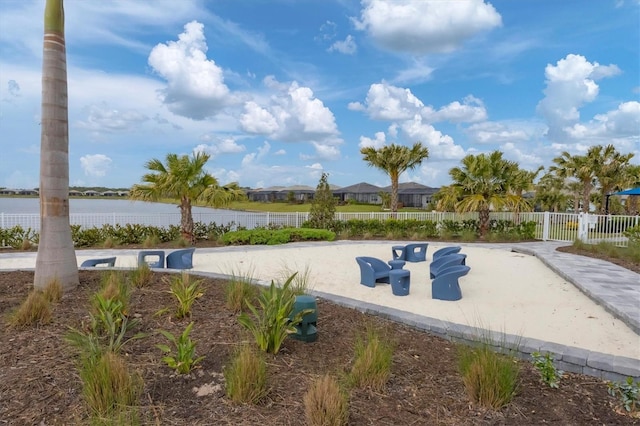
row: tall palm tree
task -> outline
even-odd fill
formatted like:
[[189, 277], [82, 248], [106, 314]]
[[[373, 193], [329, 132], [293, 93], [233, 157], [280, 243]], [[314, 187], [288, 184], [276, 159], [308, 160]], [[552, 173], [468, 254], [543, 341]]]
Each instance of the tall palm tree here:
[[221, 187], [216, 178], [204, 171], [204, 167], [210, 157], [207, 153], [195, 153], [191, 156], [184, 155], [168, 154], [166, 158], [166, 165], [157, 159], [150, 160], [144, 166], [152, 172], [144, 175], [141, 180], [146, 184], [137, 184], [132, 187], [129, 197], [134, 200], [151, 201], [158, 201], [162, 199], [178, 200], [181, 213], [181, 235], [193, 245], [196, 239], [193, 232], [194, 226], [192, 212], [192, 204], [196, 202], [215, 207], [223, 207], [233, 201], [243, 199], [245, 195], [235, 182]]
[[594, 174], [598, 182], [600, 195], [599, 200], [599, 209], [600, 214], [605, 214], [607, 195], [613, 191], [623, 189], [624, 177], [624, 169], [629, 166], [629, 161], [634, 155], [633, 153], [625, 154], [620, 154], [612, 144], [605, 147], [599, 146], [595, 146], [589, 149], [588, 157], [590, 154], [598, 159], [595, 163]]
[[562, 178], [575, 178], [580, 183], [581, 191], [581, 196], [582, 212], [589, 213], [590, 194], [594, 188], [596, 178], [594, 172], [598, 159], [595, 151], [590, 150], [588, 154], [583, 156], [579, 155], [572, 155], [565, 151], [560, 156], [553, 159], [555, 165], [550, 167], [549, 170], [555, 173]]
[[428, 158], [429, 153], [428, 148], [423, 146], [420, 142], [416, 142], [411, 148], [402, 145], [392, 144], [376, 149], [373, 147], [364, 147], [360, 151], [368, 165], [382, 170], [389, 175], [391, 182], [391, 203], [390, 207], [392, 212], [397, 212], [398, 202], [398, 186], [399, 176], [407, 170], [411, 170], [420, 165], [424, 159]]
[[510, 191], [517, 196], [513, 200], [518, 202], [513, 206], [514, 216], [514, 221], [519, 222], [519, 215], [520, 211], [525, 210], [530, 211], [532, 207], [531, 203], [523, 197], [524, 192], [532, 190], [534, 187], [534, 181], [539, 173], [545, 168], [541, 166], [537, 170], [531, 171], [518, 168], [511, 175], [508, 184]]
[[517, 163], [503, 159], [501, 152], [495, 151], [489, 154], [467, 155], [461, 162], [463, 167], [453, 167], [449, 173], [453, 180], [452, 186], [457, 190], [462, 199], [456, 205], [456, 212], [468, 212], [475, 211], [479, 213], [479, 221], [480, 235], [484, 236], [489, 229], [490, 213], [491, 209], [499, 210], [503, 208], [515, 209], [517, 205], [521, 210], [530, 210], [526, 203], [523, 203], [522, 197], [510, 191], [510, 185], [519, 169]]
[[53, 280], [59, 280], [64, 292], [74, 288], [79, 284], [78, 268], [71, 233], [69, 215], [68, 98], [66, 64], [66, 51], [63, 0], [47, 0], [45, 4], [42, 81], [41, 151], [40, 158], [40, 234], [34, 279], [34, 288], [43, 289]]
[[557, 212], [561, 210], [565, 210], [567, 205], [568, 197], [565, 192], [565, 188], [564, 179], [558, 177], [552, 173], [547, 173], [541, 178], [536, 186], [536, 194], [534, 199], [534, 203], [540, 206], [543, 210]]

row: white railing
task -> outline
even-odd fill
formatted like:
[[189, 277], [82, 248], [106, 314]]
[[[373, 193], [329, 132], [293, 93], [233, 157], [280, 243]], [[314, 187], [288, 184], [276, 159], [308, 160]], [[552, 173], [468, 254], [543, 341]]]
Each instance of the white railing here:
[[[571, 242], [577, 239], [591, 243], [606, 241], [622, 246], [628, 246], [628, 240], [622, 232], [631, 227], [640, 225], [640, 216], [615, 216], [565, 213], [537, 212], [516, 213], [510, 212], [492, 212], [490, 218], [498, 220], [508, 220], [518, 223], [533, 221], [537, 223], [535, 238], [544, 241], [562, 241]], [[307, 212], [280, 213], [266, 212], [224, 212], [193, 213], [194, 222], [215, 223], [220, 226], [229, 224], [233, 230], [242, 227], [252, 229], [259, 227], [276, 226], [299, 227], [309, 218]], [[180, 224], [180, 212], [160, 214], [87, 213], [75, 213], [70, 215], [71, 225], [79, 225], [84, 228], [101, 227], [106, 224], [111, 225], [139, 224], [149, 226], [166, 227]], [[477, 213], [458, 214], [450, 212], [402, 212], [394, 213], [386, 211], [380, 212], [336, 213], [336, 219], [343, 221], [354, 219], [367, 220], [374, 219], [383, 221], [388, 219], [430, 221], [439, 223], [445, 220], [459, 221], [479, 218]], [[0, 229], [7, 229], [18, 225], [25, 229], [31, 229], [39, 233], [40, 223], [39, 214], [0, 213]]]

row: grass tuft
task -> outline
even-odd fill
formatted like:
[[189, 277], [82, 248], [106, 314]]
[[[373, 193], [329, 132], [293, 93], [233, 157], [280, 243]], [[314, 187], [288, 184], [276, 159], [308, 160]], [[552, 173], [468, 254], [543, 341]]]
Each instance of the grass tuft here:
[[153, 274], [153, 272], [147, 263], [144, 262], [135, 269], [129, 272], [129, 277], [131, 284], [132, 282], [133, 287], [140, 288], [150, 285]]
[[369, 327], [365, 337], [360, 336], [356, 339], [355, 350], [355, 357], [351, 370], [347, 376], [347, 382], [351, 387], [364, 388], [368, 387], [375, 391], [382, 391], [384, 388], [389, 378], [393, 355], [393, 344], [377, 330]]
[[266, 363], [262, 355], [249, 345], [244, 345], [236, 352], [229, 365], [224, 367], [223, 372], [226, 383], [226, 394], [233, 402], [240, 403], [256, 403], [265, 396], [267, 392], [266, 381]]
[[47, 284], [43, 290], [43, 295], [49, 302], [54, 303], [58, 303], [62, 298], [63, 292], [63, 288], [61, 283], [59, 279], [54, 278]]
[[9, 317], [9, 325], [18, 327], [37, 326], [47, 324], [51, 322], [52, 315], [50, 302], [41, 291], [33, 290], [13, 314]]
[[345, 392], [341, 389], [337, 380], [328, 374], [327, 374], [314, 381], [309, 389], [304, 396], [303, 400], [305, 413], [306, 424], [310, 426], [342, 426], [348, 424], [348, 398]]
[[241, 276], [234, 273], [227, 283], [225, 288], [226, 304], [227, 308], [236, 313], [241, 312], [246, 306], [245, 299], [253, 303], [259, 293], [259, 289], [253, 283], [252, 275]]

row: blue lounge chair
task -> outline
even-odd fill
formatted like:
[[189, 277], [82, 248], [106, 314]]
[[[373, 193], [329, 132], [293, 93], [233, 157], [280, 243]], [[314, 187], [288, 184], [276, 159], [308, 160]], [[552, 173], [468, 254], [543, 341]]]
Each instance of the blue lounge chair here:
[[389, 272], [392, 268], [385, 262], [377, 258], [362, 256], [364, 257], [356, 257], [356, 260], [360, 268], [361, 276], [361, 284], [370, 287], [375, 287], [375, 283], [389, 283]]
[[406, 245], [405, 250], [405, 260], [408, 262], [419, 262], [426, 261], [426, 255], [428, 243], [411, 243]]
[[432, 298], [435, 299], [451, 301], [460, 300], [462, 297], [461, 290], [459, 284], [459, 278], [465, 275], [469, 272], [470, 268], [464, 265], [456, 265], [443, 269], [441, 272], [432, 282]]
[[449, 266], [458, 265], [465, 265], [466, 254], [453, 253], [455, 254], [450, 254], [441, 256], [436, 260], [431, 262], [430, 267], [430, 278], [433, 279], [437, 277], [440, 271]]
[[448, 254], [452, 254], [459, 253], [462, 247], [458, 246], [445, 246], [435, 251], [432, 256], [432, 261], [436, 260], [440, 257]]
[[166, 260], [167, 268], [174, 269], [189, 269], [193, 268], [192, 258], [195, 248], [190, 248], [186, 249], [182, 249], [174, 251], [170, 253], [166, 256]]
[[99, 265], [105, 265], [108, 267], [115, 267], [116, 257], [108, 257], [110, 258], [89, 259], [84, 261], [80, 266], [83, 267], [95, 267]]
[[[148, 250], [144, 251], [139, 251], [138, 256], [137, 262], [140, 267], [143, 263], [147, 263], [150, 268], [164, 268], [165, 260], [165, 252], [160, 250]], [[148, 258], [154, 259], [149, 261]]]

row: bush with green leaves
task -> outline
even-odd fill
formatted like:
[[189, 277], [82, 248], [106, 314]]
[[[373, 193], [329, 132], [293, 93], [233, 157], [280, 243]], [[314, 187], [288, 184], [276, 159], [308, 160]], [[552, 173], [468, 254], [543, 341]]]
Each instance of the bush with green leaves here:
[[194, 324], [192, 321], [178, 337], [165, 330], [158, 330], [172, 345], [172, 348], [165, 344], [159, 344], [155, 346], [166, 354], [162, 359], [169, 367], [173, 369], [179, 374], [188, 374], [205, 358], [204, 356], [196, 357], [196, 343], [190, 339], [190, 334]]
[[298, 228], [288, 228], [272, 230], [261, 228], [250, 230], [243, 230], [228, 232], [222, 238], [222, 242], [226, 245], [275, 245], [301, 241], [332, 241], [336, 238], [334, 232], [322, 229]]
[[282, 286], [278, 286], [273, 280], [268, 288], [262, 290], [258, 298], [260, 309], [248, 300], [244, 300], [252, 316], [243, 311], [237, 319], [241, 325], [251, 332], [260, 350], [274, 354], [278, 353], [282, 344], [288, 335], [296, 332], [296, 325], [300, 324], [304, 316], [314, 311], [310, 309], [302, 310], [290, 319], [295, 301], [295, 296], [290, 288], [296, 273], [286, 280]]
[[627, 228], [624, 232], [623, 234], [629, 239], [629, 243], [632, 244], [640, 244], [640, 225], [635, 226]]
[[627, 377], [626, 381], [622, 382], [612, 382], [608, 383], [608, 391], [610, 395], [618, 397], [621, 404], [624, 409], [629, 412], [634, 412], [640, 409], [640, 381], [634, 382], [633, 377]]
[[537, 352], [533, 352], [531, 355], [533, 359], [533, 364], [540, 374], [542, 382], [551, 387], [552, 388], [559, 388], [559, 383], [564, 373], [562, 370], [558, 370], [553, 363], [554, 359], [548, 352], [544, 356]]
[[0, 227], [0, 245], [11, 247], [15, 249], [21, 249], [25, 241], [31, 244], [37, 244], [39, 240], [39, 234], [31, 228], [24, 229], [21, 225], [17, 225], [13, 227], [4, 229]]

